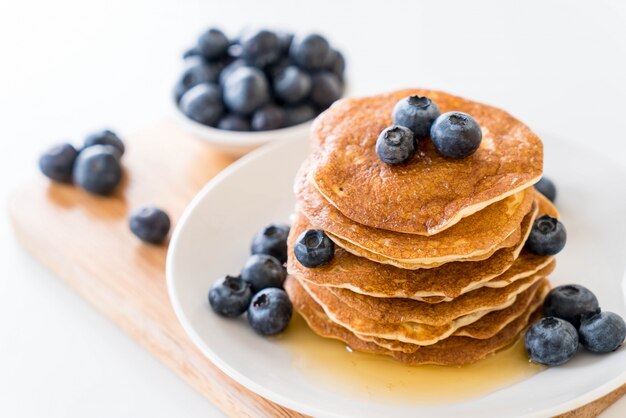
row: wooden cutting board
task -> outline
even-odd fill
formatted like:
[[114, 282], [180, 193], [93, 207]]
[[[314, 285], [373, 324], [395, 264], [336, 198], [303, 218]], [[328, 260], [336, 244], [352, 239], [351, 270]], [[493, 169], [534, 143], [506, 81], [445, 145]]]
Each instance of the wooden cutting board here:
[[[142, 205], [153, 204], [164, 208], [171, 216], [174, 224], [192, 198], [208, 180], [233, 161], [178, 128], [172, 123], [167, 122], [125, 139], [128, 151], [124, 157], [125, 177], [117, 193], [110, 197], [92, 196], [70, 185], [53, 184], [41, 176], [15, 193], [10, 202], [10, 212], [16, 236], [26, 249], [126, 332], [228, 415], [251, 417], [267, 416], [292, 417], [300, 415], [256, 395], [231, 379], [219, 370], [196, 349], [179, 324], [168, 299], [165, 280], [166, 246], [149, 246], [141, 243], [128, 231], [127, 220], [129, 212]], [[612, 393], [565, 415], [569, 417], [595, 417], [626, 392], [625, 385]]]

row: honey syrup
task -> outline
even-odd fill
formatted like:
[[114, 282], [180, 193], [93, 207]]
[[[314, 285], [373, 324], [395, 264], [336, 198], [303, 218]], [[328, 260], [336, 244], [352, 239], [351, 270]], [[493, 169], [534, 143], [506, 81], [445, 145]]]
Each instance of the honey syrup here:
[[304, 378], [312, 380], [334, 392], [363, 397], [381, 402], [429, 404], [458, 402], [483, 396], [526, 379], [541, 371], [543, 367], [529, 362], [521, 339], [512, 345], [474, 364], [460, 367], [433, 366], [407, 366], [384, 356], [353, 352], [342, 342], [317, 336], [307, 325], [301, 316], [294, 314], [291, 324], [279, 339], [282, 346], [286, 347], [291, 356], [293, 366], [301, 372]]

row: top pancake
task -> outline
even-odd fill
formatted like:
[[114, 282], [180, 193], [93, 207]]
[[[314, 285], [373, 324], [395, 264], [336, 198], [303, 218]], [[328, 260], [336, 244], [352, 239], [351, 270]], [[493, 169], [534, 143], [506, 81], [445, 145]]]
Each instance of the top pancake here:
[[[529, 188], [493, 204], [461, 221], [452, 227], [434, 236], [429, 237], [418, 235], [401, 233], [370, 227], [356, 223], [345, 216], [325, 199], [308, 181], [309, 164], [305, 161], [296, 180], [295, 189], [300, 209], [315, 227], [322, 229], [341, 240], [387, 258], [413, 264], [432, 265], [493, 253], [496, 248], [519, 227], [525, 215], [530, 211], [534, 198], [534, 191]], [[515, 238], [513, 245], [519, 240]]]
[[[387, 94], [362, 98], [340, 100], [316, 119], [312, 130], [313, 150], [311, 181], [320, 193], [344, 215], [355, 222], [372, 227], [417, 235], [434, 235], [450, 227], [466, 217], [535, 183], [542, 176], [543, 148], [540, 139], [525, 125], [502, 110], [437, 91], [408, 89]], [[375, 143], [380, 132], [392, 123], [391, 111], [399, 100], [410, 95], [427, 96], [436, 103], [442, 113], [455, 110], [469, 113], [481, 126], [483, 138], [479, 149], [471, 156], [458, 160], [444, 158], [437, 153], [429, 139], [418, 140], [418, 151], [413, 159], [402, 165], [394, 166], [383, 163], [375, 153]]]

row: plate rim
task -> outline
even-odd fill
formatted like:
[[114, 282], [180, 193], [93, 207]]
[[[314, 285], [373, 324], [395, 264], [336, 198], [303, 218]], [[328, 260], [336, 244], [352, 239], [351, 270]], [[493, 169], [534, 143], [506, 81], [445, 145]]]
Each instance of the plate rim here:
[[[295, 401], [275, 391], [266, 388], [233, 368], [208, 346], [202, 340], [186, 317], [174, 284], [173, 259], [175, 251], [184, 226], [201, 201], [216, 187], [244, 166], [261, 157], [272, 152], [276, 149], [289, 146], [296, 142], [302, 141], [302, 138], [290, 138], [267, 144], [251, 152], [232, 163], [207, 182], [188, 204], [180, 217], [172, 234], [166, 257], [166, 282], [169, 299], [177, 319], [187, 335], [206, 358], [229, 377], [257, 395], [297, 412], [313, 416], [321, 416], [342, 417], [343, 415], [318, 409], [314, 406]], [[551, 416], [566, 413], [589, 404], [608, 394], [626, 383], [626, 369], [621, 374], [588, 392], [576, 398], [559, 403], [551, 407], [528, 412], [517, 417], [521, 418], [539, 418], [547, 415]], [[553, 135], [549, 132], [542, 131], [542, 137], [561, 139], [560, 135]], [[622, 165], [601, 157], [619, 170], [626, 171]], [[577, 144], [571, 144], [582, 150], [599, 155], [596, 151], [587, 149]]]

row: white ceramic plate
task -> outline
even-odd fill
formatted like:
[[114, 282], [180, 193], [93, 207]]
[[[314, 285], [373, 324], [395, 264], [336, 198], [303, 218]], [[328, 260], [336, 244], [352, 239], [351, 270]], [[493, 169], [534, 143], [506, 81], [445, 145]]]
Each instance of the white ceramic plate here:
[[[206, 299], [208, 288], [214, 279], [227, 273], [238, 273], [248, 254], [250, 239], [259, 228], [270, 222], [287, 221], [294, 207], [292, 184], [297, 168], [308, 152], [308, 143], [300, 139], [269, 145], [243, 158], [225, 170], [209, 183], [190, 204], [178, 224], [170, 245], [167, 263], [168, 288], [175, 311], [186, 332], [207, 357], [232, 378], [260, 395], [296, 411], [315, 416], [348, 416], [371, 417], [391, 416], [472, 417], [545, 417], [571, 410], [600, 397], [626, 382], [626, 351], [624, 347], [611, 355], [595, 356], [582, 352], [565, 366], [548, 369], [522, 382], [480, 398], [455, 404], [415, 405], [382, 403], [336, 392], [304, 376], [289, 361], [289, 352], [277, 341], [263, 339], [251, 332], [244, 320], [225, 320], [212, 313]], [[604, 309], [626, 315], [626, 224], [622, 221], [626, 208], [626, 172], [586, 150], [580, 150], [546, 135], [546, 173], [558, 185], [557, 203], [568, 231], [568, 245], [558, 257], [558, 267], [551, 277], [553, 284], [580, 283], [595, 291]]]

